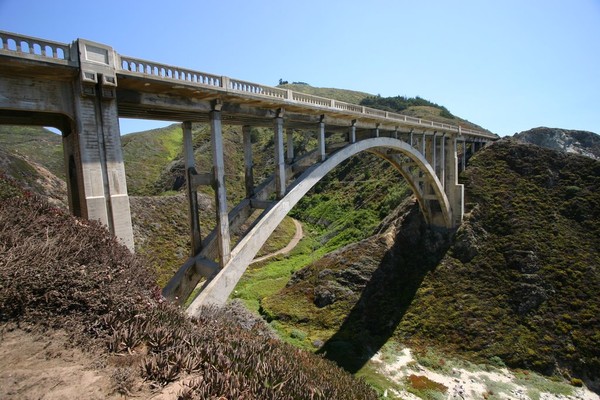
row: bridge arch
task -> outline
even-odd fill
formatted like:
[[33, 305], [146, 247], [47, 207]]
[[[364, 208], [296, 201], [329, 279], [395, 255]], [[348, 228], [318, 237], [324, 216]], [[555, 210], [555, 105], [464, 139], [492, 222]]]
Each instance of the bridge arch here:
[[201, 291], [188, 308], [188, 313], [192, 315], [196, 314], [200, 307], [211, 304], [223, 305], [252, 260], [269, 237], [289, 212], [306, 194], [317, 183], [328, 173], [345, 160], [363, 151], [368, 151], [391, 162], [409, 183], [421, 204], [421, 209], [430, 222], [433, 218], [430, 209], [423, 205], [425, 198], [418, 184], [404, 167], [398, 155], [407, 156], [423, 174], [426, 181], [432, 186], [436, 198], [439, 203], [445, 226], [450, 228], [452, 219], [450, 206], [442, 185], [430, 164], [420, 152], [402, 140], [383, 137], [362, 140], [347, 146], [330, 155], [326, 160], [309, 168], [291, 185], [283, 198], [269, 208], [265, 214], [241, 240], [231, 252], [230, 258], [226, 265], [208, 281], [204, 285]]

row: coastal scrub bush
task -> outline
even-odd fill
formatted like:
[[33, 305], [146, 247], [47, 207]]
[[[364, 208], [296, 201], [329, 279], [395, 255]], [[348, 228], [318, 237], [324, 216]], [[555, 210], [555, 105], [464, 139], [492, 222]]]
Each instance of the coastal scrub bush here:
[[[99, 224], [75, 218], [35, 196], [15, 190], [16, 183], [0, 177], [0, 193], [16, 193], [0, 200], [0, 322], [66, 329], [75, 337], [74, 343], [94, 344], [112, 353], [139, 356], [131, 360], [141, 377], [157, 388], [186, 376], [185, 388], [180, 395], [181, 399], [241, 398], [254, 399], [376, 399], [376, 393], [365, 383], [337, 367], [331, 362], [276, 340], [269, 329], [233, 306], [221, 309], [206, 308], [195, 318], [189, 318], [175, 305], [164, 301], [155, 286], [153, 277], [137, 259]], [[121, 369], [112, 374], [116, 389], [125, 394], [132, 385], [130, 373]]]

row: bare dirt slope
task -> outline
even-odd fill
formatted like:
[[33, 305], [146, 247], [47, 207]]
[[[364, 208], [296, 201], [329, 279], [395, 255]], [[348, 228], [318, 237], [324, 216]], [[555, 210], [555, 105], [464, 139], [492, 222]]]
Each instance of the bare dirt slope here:
[[32, 333], [17, 329], [2, 334], [0, 344], [0, 399], [80, 399], [91, 400], [121, 397], [114, 390], [114, 385], [111, 381], [109, 369], [105, 368], [100, 357], [94, 353], [85, 353], [80, 349], [69, 346], [68, 335], [61, 331], [52, 331], [45, 333]]

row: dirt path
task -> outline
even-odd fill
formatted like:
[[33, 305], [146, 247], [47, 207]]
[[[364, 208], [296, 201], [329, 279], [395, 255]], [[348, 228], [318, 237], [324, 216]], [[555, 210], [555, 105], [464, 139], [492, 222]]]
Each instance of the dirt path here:
[[256, 258], [250, 263], [252, 264], [263, 261], [270, 258], [283, 254], [287, 254], [293, 250], [301, 240], [303, 236], [303, 231], [301, 223], [297, 220], [293, 219], [294, 224], [296, 228], [296, 231], [291, 241], [283, 248], [275, 252], [266, 255], [261, 257]]

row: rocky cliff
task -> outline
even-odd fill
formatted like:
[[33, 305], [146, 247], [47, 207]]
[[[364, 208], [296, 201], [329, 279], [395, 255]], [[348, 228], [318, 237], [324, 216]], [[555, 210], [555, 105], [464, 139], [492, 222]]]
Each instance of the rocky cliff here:
[[515, 134], [514, 138], [522, 142], [529, 143], [554, 150], [586, 156], [600, 161], [600, 135], [588, 131], [570, 130], [555, 128], [539, 127], [533, 129]]

